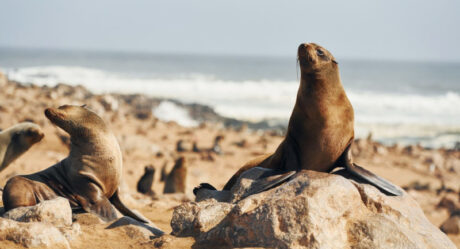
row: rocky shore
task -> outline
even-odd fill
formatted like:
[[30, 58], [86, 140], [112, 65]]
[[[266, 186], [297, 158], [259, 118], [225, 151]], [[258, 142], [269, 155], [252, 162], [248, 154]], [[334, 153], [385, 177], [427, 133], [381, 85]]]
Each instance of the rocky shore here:
[[[2, 214], [0, 221], [0, 248], [179, 248], [227, 246], [274, 246], [282, 248], [292, 246], [319, 248], [335, 248], [336, 243], [356, 248], [365, 248], [385, 245], [392, 238], [391, 243], [409, 248], [431, 248], [438, 244], [442, 248], [454, 248], [450, 241], [460, 247], [460, 150], [428, 149], [416, 145], [406, 146], [385, 146], [369, 138], [357, 140], [352, 151], [357, 163], [400, 186], [405, 190], [405, 195], [397, 200], [384, 196], [373, 187], [358, 183], [338, 175], [310, 172], [301, 173], [288, 183], [236, 203], [225, 203], [213, 201], [194, 202], [192, 188], [206, 181], [220, 189], [232, 174], [247, 161], [257, 156], [274, 151], [282, 139], [282, 128], [270, 130], [267, 123], [248, 123], [219, 116], [209, 107], [196, 104], [184, 104], [179, 101], [147, 97], [143, 95], [95, 94], [80, 86], [75, 87], [63, 84], [51, 88], [12, 82], [0, 75], [0, 130], [23, 121], [29, 121], [40, 125], [45, 133], [44, 139], [0, 173], [0, 186], [3, 187], [7, 180], [14, 175], [31, 173], [44, 169], [67, 156], [69, 140], [67, 135], [49, 122], [43, 114], [44, 109], [65, 104], [86, 105], [106, 121], [117, 136], [124, 158], [121, 197], [127, 205], [153, 222], [144, 226], [123, 217], [112, 223], [104, 223], [97, 217], [87, 214], [72, 214], [65, 199], [57, 199], [14, 214]], [[163, 194], [164, 183], [161, 179], [160, 171], [169, 172], [179, 156], [185, 157], [187, 173], [185, 193]], [[196, 122], [196, 126], [184, 127], [177, 122], [160, 117], [158, 110], [164, 102], [172, 103], [174, 107], [185, 111], [189, 119]], [[148, 164], [155, 169], [153, 188], [154, 194], [147, 195], [136, 192], [136, 184]], [[221, 153], [211, 151], [216, 136], [223, 136], [220, 143]], [[334, 239], [325, 239], [322, 233], [332, 234]], [[181, 149], [176, 148], [181, 139]], [[50, 214], [49, 210], [60, 210]], [[319, 223], [326, 227], [315, 227]], [[264, 224], [260, 217], [266, 217]]]

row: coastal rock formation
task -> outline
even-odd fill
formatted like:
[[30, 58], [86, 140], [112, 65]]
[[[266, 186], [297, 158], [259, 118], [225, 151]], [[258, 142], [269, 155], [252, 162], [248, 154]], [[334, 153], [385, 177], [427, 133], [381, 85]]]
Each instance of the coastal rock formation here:
[[248, 247], [255, 246], [282, 248], [448, 248], [455, 248], [454, 244], [437, 228], [428, 221], [416, 201], [406, 194], [398, 197], [387, 196], [372, 186], [350, 178], [345, 172], [330, 174], [311, 171], [302, 171], [293, 177], [293, 179], [271, 190], [250, 196], [234, 203], [225, 203], [210, 199], [196, 203], [187, 203], [175, 208], [171, 225], [174, 236], [194, 236], [198, 244], [214, 246]]

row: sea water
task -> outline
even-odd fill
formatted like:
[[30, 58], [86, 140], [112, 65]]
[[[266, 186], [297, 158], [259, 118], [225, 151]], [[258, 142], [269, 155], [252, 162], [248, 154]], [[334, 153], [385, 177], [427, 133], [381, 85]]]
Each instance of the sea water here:
[[[21, 82], [52, 86], [61, 83], [84, 86], [95, 92], [143, 93], [152, 96], [172, 98], [188, 103], [199, 103], [211, 106], [221, 115], [251, 121], [270, 120], [274, 124], [286, 124], [293, 108], [300, 77], [295, 53], [290, 57], [219, 56], [215, 55], [171, 54], [50, 50], [0, 48], [0, 70], [7, 74], [10, 79]], [[335, 58], [338, 60], [343, 84], [355, 111], [356, 137], [364, 137], [371, 133], [375, 139], [384, 143], [419, 144], [423, 146], [436, 148], [441, 147], [452, 148], [460, 144], [460, 63], [435, 62], [369, 61]], [[176, 108], [165, 108], [171, 103], [166, 103], [156, 114], [179, 118], [185, 114]], [[166, 113], [170, 110], [177, 113]]]

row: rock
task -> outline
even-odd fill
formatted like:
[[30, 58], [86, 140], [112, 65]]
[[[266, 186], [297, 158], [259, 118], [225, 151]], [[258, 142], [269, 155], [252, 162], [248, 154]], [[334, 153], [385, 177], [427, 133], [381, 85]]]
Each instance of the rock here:
[[225, 218], [231, 210], [233, 204], [222, 202], [217, 202], [213, 200], [208, 200], [208, 201], [199, 203], [191, 202], [186, 203], [175, 208], [173, 213], [173, 217], [171, 221], [171, 226], [173, 229], [173, 235], [188, 236], [195, 236], [201, 233], [208, 231], [215, 226]]
[[71, 227], [63, 227], [59, 228], [60, 232], [64, 235], [67, 240], [69, 241], [73, 240], [81, 234], [81, 227], [79, 223], [73, 223]]
[[111, 95], [107, 94], [106, 94], [99, 97], [99, 102], [102, 104], [106, 111], [114, 111], [118, 110], [119, 106], [119, 103], [117, 99]]
[[444, 221], [440, 228], [444, 233], [449, 234], [459, 234], [460, 232], [460, 216], [458, 215], [452, 215], [445, 221]]
[[69, 243], [61, 232], [56, 228], [48, 224], [36, 222], [24, 223], [2, 218], [0, 218], [0, 240], [8, 240], [21, 245], [28, 248], [33, 247], [58, 248], [70, 248]]
[[[428, 221], [417, 203], [406, 193], [402, 196], [387, 196], [374, 187], [339, 175], [310, 171], [302, 171], [293, 177], [293, 179], [271, 190], [250, 196], [235, 203], [226, 203], [205, 201], [196, 203], [185, 203], [175, 209], [171, 223], [174, 235], [185, 236], [193, 235], [199, 245], [241, 247], [310, 248], [455, 248], [454, 244], [437, 228]], [[209, 219], [199, 218], [203, 211]]]
[[48, 223], [59, 227], [64, 226], [70, 226], [72, 223], [72, 211], [69, 203], [67, 199], [60, 197], [54, 199], [41, 202], [35, 206], [25, 207], [20, 207], [10, 210], [3, 215], [3, 217], [18, 221], [26, 222], [30, 222], [35, 221]]
[[164, 234], [164, 232], [157, 228], [155, 226], [153, 223], [145, 224], [131, 218], [127, 216], [124, 216], [115, 221], [108, 226], [107, 229], [112, 229], [121, 227], [131, 238], [151, 239], [151, 237], [155, 237], [160, 236]]

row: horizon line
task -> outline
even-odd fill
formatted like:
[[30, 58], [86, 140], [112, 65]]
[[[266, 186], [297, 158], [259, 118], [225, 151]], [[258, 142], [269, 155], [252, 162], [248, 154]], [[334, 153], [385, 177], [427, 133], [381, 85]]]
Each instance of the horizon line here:
[[[108, 53], [131, 54], [160, 55], [182, 56], [187, 55], [193, 56], [214, 57], [238, 57], [261, 58], [295, 59], [296, 55], [292, 56], [276, 54], [257, 54], [259, 53], [252, 54], [211, 52], [207, 53], [201, 52], [179, 51], [162, 51], [148, 50], [126, 49], [110, 49], [67, 47], [37, 47], [15, 46], [0, 44], [0, 50], [2, 49], [40, 51], [51, 51], [72, 52], [95, 53]], [[441, 60], [430, 58], [419, 59], [413, 58], [387, 58], [383, 57], [379, 58], [375, 57], [361, 57], [339, 56], [334, 56], [342, 59], [352, 61], [369, 61], [415, 63], [441, 63], [456, 64], [460, 63], [460, 59], [456, 60]]]

